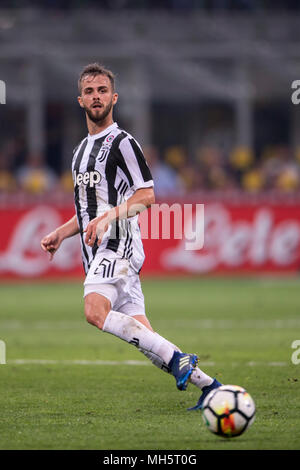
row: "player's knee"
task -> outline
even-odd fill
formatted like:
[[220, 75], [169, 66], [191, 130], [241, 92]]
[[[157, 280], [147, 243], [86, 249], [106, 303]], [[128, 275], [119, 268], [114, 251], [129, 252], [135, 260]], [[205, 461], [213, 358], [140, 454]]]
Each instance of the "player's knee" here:
[[98, 309], [100, 308], [95, 309], [92, 305], [89, 304], [85, 306], [85, 315], [87, 322], [101, 329], [103, 328], [103, 325], [105, 321], [106, 315], [107, 315], [104, 309]]
[[110, 303], [106, 298], [104, 301], [94, 296], [98, 294], [89, 294], [85, 299], [85, 307], [84, 311], [87, 322], [101, 329], [102, 329], [105, 321], [106, 317], [110, 310]]

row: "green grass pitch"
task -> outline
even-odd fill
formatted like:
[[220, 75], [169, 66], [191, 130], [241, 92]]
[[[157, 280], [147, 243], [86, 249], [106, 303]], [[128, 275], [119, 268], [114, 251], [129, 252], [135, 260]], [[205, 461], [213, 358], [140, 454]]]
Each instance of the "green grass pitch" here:
[[141, 449], [186, 450], [215, 449], [300, 449], [300, 366], [292, 363], [292, 342], [300, 339], [300, 279], [279, 279], [197, 278], [199, 279], [144, 280], [143, 285], [148, 315], [154, 329], [185, 351], [199, 354], [201, 368], [225, 384], [236, 384], [245, 387], [255, 400], [257, 411], [255, 423], [244, 435], [231, 439], [223, 439], [212, 434], [206, 429], [199, 412], [187, 412], [186, 408], [197, 402], [199, 391], [191, 383], [185, 392], [177, 391], [173, 377], [157, 369], [134, 347], [87, 324], [83, 315], [82, 285], [78, 283], [26, 284], [1, 284], [0, 339], [6, 343], [7, 364], [0, 367], [1, 412], [0, 449]]

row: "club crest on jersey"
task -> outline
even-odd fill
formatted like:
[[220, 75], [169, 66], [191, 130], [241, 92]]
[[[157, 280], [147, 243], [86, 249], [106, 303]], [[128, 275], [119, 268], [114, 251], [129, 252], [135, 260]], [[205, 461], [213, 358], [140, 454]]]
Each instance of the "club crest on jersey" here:
[[79, 186], [83, 184], [92, 188], [101, 181], [101, 175], [98, 171], [94, 170], [89, 172], [87, 171], [84, 173], [76, 173], [76, 169], [74, 172], [74, 176], [75, 186], [77, 185]]
[[101, 162], [105, 160], [107, 157], [110, 151], [112, 143], [115, 137], [114, 135], [109, 135], [105, 140], [101, 147], [101, 148], [97, 157], [97, 161]]

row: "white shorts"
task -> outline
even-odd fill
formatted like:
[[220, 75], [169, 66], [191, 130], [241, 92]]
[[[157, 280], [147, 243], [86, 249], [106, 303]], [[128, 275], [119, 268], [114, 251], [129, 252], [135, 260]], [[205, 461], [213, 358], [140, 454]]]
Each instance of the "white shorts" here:
[[127, 259], [116, 257], [115, 253], [110, 250], [98, 250], [87, 274], [84, 284], [84, 297], [91, 293], [97, 293], [105, 297], [110, 300], [112, 309], [131, 316], [140, 315], [145, 315], [145, 309], [144, 298], [141, 287], [139, 276], [130, 266]]

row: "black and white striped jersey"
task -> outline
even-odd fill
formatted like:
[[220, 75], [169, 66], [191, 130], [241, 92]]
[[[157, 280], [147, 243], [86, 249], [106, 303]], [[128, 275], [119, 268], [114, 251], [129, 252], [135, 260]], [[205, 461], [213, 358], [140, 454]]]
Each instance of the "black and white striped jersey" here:
[[117, 222], [109, 228], [98, 249], [96, 242], [92, 248], [85, 244], [83, 231], [91, 220], [127, 200], [137, 189], [151, 187], [153, 186], [152, 176], [140, 146], [130, 134], [118, 127], [117, 123], [114, 123], [99, 134], [89, 135], [75, 148], [72, 163], [72, 171], [74, 183], [75, 205], [80, 232], [82, 253], [84, 267], [86, 274], [97, 251], [105, 249], [112, 250], [119, 258], [127, 258], [135, 271], [139, 272], [144, 260], [144, 254], [140, 231], [138, 224], [138, 216]]

